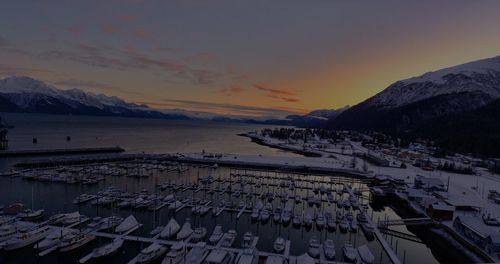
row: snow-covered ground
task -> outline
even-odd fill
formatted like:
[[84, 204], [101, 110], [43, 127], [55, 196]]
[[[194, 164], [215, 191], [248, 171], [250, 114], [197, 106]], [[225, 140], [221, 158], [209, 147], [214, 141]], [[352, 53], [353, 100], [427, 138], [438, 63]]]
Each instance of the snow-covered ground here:
[[[382, 167], [373, 165], [351, 155], [355, 152], [368, 152], [360, 143], [348, 141], [342, 143], [350, 146], [348, 148], [336, 149], [321, 147], [317, 149], [313, 146], [320, 146], [321, 141], [304, 144], [303, 142], [283, 141], [273, 138], [252, 134], [264, 144], [292, 151], [304, 151], [321, 155], [318, 157], [288, 157], [278, 156], [221, 154], [211, 157], [201, 153], [185, 154], [185, 157], [213, 162], [236, 162], [242, 164], [264, 164], [281, 166], [319, 168], [327, 170], [337, 170], [367, 177], [372, 177], [378, 174], [387, 175], [397, 179], [402, 179], [407, 183], [411, 185], [417, 175], [441, 179], [445, 185], [449, 184], [448, 191], [445, 195], [451, 200], [476, 205], [482, 208], [477, 215], [478, 219], [484, 213], [496, 217], [500, 217], [500, 204], [495, 203], [488, 199], [488, 190], [495, 190], [500, 191], [500, 176], [480, 168], [474, 168], [479, 172], [475, 175], [460, 174], [442, 171], [428, 171], [410, 164], [406, 164], [407, 168]], [[455, 216], [466, 214], [470, 215], [471, 211], [456, 211]], [[500, 227], [492, 227], [494, 231], [500, 234]], [[393, 157], [386, 156], [391, 162], [397, 160]]]

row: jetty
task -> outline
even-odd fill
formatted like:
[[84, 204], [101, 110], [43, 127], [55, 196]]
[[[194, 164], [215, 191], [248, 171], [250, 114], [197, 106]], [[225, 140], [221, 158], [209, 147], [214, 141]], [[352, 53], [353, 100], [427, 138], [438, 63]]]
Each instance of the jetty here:
[[112, 153], [117, 153], [124, 152], [125, 149], [118, 147], [102, 147], [100, 148], [81, 148], [59, 149], [32, 150], [12, 150], [0, 151], [0, 157], [6, 157], [27, 156], [49, 156], [64, 155], [87, 154]]

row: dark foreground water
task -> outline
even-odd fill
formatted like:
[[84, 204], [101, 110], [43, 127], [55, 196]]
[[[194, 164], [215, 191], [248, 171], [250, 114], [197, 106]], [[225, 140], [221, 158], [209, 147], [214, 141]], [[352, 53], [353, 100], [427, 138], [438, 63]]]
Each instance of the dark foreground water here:
[[[33, 149], [120, 146], [131, 152], [163, 153], [168, 152], [198, 152], [203, 150], [212, 152], [295, 156], [295, 154], [258, 145], [246, 138], [237, 136], [239, 133], [261, 129], [263, 126], [221, 123], [101, 117], [84, 117], [22, 114], [0, 114], [8, 123], [16, 127], [9, 132], [10, 149]], [[133, 234], [147, 236], [150, 230], [159, 224], [164, 225], [172, 216], [182, 225], [186, 218], [191, 218], [194, 226], [205, 226], [210, 234], [216, 224], [222, 224], [225, 230], [232, 228], [237, 230], [238, 236], [235, 246], [240, 246], [243, 235], [248, 230], [260, 237], [257, 249], [272, 252], [272, 245], [277, 235], [292, 240], [291, 255], [298, 255], [306, 253], [308, 240], [314, 236], [322, 240], [333, 239], [337, 249], [337, 260], [341, 260], [341, 250], [344, 243], [349, 240], [357, 245], [368, 244], [376, 259], [376, 263], [388, 263], [388, 259], [377, 241], [368, 242], [361, 231], [354, 233], [329, 232], [325, 230], [294, 228], [291, 224], [287, 227], [273, 223], [272, 219], [266, 224], [252, 223], [249, 214], [244, 214], [240, 219], [236, 219], [236, 213], [225, 212], [217, 217], [212, 216], [211, 212], [203, 216], [192, 216], [189, 207], [173, 215], [166, 207], [156, 213], [145, 211], [121, 210], [93, 206], [89, 203], [81, 206], [72, 205], [71, 200], [80, 193], [94, 193], [107, 186], [114, 186], [130, 192], [146, 189], [153, 193], [155, 182], [173, 181], [186, 183], [195, 181], [198, 175], [211, 174], [215, 176], [229, 177], [231, 170], [226, 168], [213, 169], [193, 167], [184, 173], [172, 172], [157, 173], [148, 178], [115, 177], [111, 176], [97, 185], [83, 186], [58, 183], [27, 181], [20, 178], [0, 178], [0, 203], [5, 205], [18, 202], [31, 206], [32, 190], [34, 190], [34, 208], [44, 208], [48, 215], [59, 212], [79, 211], [87, 216], [108, 216], [114, 213], [125, 217], [132, 214], [145, 226]], [[75, 251], [65, 254], [53, 253], [40, 258], [31, 247], [8, 253], [0, 251], [0, 263], [75, 263], [94, 248], [109, 241], [105, 239], [96, 239], [95, 241]], [[438, 263], [437, 258], [445, 262], [450, 259], [446, 255], [453, 254], [452, 250], [445, 252], [432, 252], [426, 245], [389, 237], [389, 242], [398, 249], [397, 253], [405, 263]], [[127, 243], [120, 252], [104, 263], [126, 263], [147, 245], [136, 243]], [[379, 205], [374, 209], [370, 206], [369, 213], [374, 220], [386, 218], [400, 218], [389, 206]], [[212, 200], [217, 203], [222, 199], [229, 200], [234, 198], [218, 194], [210, 195], [202, 191], [195, 194], [189, 191], [177, 195], [186, 196], [194, 196]], [[0, 160], [0, 171], [6, 170], [14, 163], [28, 158], [4, 159]], [[335, 214], [337, 207], [324, 204], [321, 209]], [[295, 210], [316, 210], [305, 205], [298, 205]], [[354, 186], [363, 187], [360, 183], [350, 180]], [[404, 227], [398, 227], [399, 231], [410, 232]], [[33, 136], [39, 140], [37, 144], [32, 143]], [[280, 201], [274, 201], [274, 206], [280, 206]], [[71, 141], [66, 141], [66, 136], [71, 136]], [[264, 174], [273, 172], [254, 172]], [[369, 204], [365, 199], [362, 203]], [[317, 177], [321, 176], [302, 176], [306, 177]]]

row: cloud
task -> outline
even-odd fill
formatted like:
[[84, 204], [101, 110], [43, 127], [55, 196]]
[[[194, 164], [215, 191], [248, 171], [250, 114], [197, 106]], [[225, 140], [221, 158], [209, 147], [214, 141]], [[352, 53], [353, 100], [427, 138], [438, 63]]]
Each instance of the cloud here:
[[139, 19], [139, 16], [131, 14], [125, 14], [117, 16], [117, 20], [123, 22], [133, 22]]
[[195, 53], [192, 57], [194, 61], [201, 63], [208, 63], [212, 62], [216, 60], [216, 56], [212, 53], [208, 52], [197, 52], [199, 53]]
[[79, 26], [73, 25], [74, 26], [70, 26], [65, 29], [66, 31], [71, 33], [77, 35], [81, 34], [82, 32], [81, 28]]
[[259, 90], [267, 92], [273, 94], [284, 95], [295, 96], [296, 94], [292, 92], [280, 89], [276, 89], [270, 88], [263, 84], [254, 84], [254, 87], [258, 89]]
[[0, 64], [0, 75], [1, 77], [20, 76], [31, 76], [36, 75], [42, 73], [51, 73], [50, 71], [26, 67], [17, 66], [13, 65]]
[[137, 30], [130, 31], [130, 36], [131, 36], [138, 39], [145, 40], [150, 40], [156, 38], [156, 33], [153, 32], [148, 30], [142, 29], [135, 29]]
[[157, 51], [173, 53], [181, 52], [184, 50], [181, 48], [175, 48], [165, 47], [162, 47], [154, 49]]
[[104, 34], [110, 36], [116, 35], [116, 34], [120, 33], [120, 29], [112, 24], [110, 23], [105, 23], [100, 26], [100, 31]]
[[0, 37], [0, 47], [6, 47], [11, 45], [11, 43], [6, 39], [1, 36]]
[[71, 88], [85, 88], [98, 89], [113, 90], [117, 90], [117, 88], [111, 85], [92, 81], [81, 80], [73, 79], [65, 79], [67, 80], [62, 80], [54, 82], [54, 84]]
[[216, 113], [230, 113], [240, 115], [256, 117], [281, 118], [291, 114], [304, 113], [305, 111], [301, 109], [295, 109], [289, 108], [285, 109], [240, 105], [236, 104], [220, 103], [186, 100], [168, 99], [164, 99], [159, 102], [138, 102], [150, 105], [159, 108], [178, 108], [190, 110], [201, 111]]
[[295, 103], [300, 102], [300, 99], [296, 98], [297, 94], [294, 92], [288, 91], [283, 89], [279, 89], [271, 88], [266, 85], [262, 84], [254, 84], [254, 87], [259, 90], [263, 92], [265, 96], [271, 98], [282, 101], [290, 103]]
[[218, 81], [225, 76], [224, 74], [209, 70], [192, 67], [172, 59], [151, 57], [132, 47], [125, 49], [116, 49], [105, 46], [77, 45], [76, 51], [54, 50], [41, 53], [38, 57], [48, 60], [68, 60], [96, 67], [110, 68], [123, 71], [130, 70], [143, 70], [156, 71], [156, 73], [164, 73], [176, 78], [193, 82], [197, 84], [211, 84]]
[[221, 93], [227, 96], [230, 96], [234, 94], [238, 94], [243, 92], [246, 90], [239, 85], [234, 84], [229, 87], [230, 88], [225, 88], [221, 90]]

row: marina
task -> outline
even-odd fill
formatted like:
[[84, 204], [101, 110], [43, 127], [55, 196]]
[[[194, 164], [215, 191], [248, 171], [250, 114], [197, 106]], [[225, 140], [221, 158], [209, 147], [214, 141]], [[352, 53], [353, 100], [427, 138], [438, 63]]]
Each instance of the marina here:
[[[321, 153], [322, 157], [306, 157], [276, 149], [259, 146], [257, 151], [243, 154], [210, 153], [205, 151], [193, 153], [128, 152], [121, 154], [73, 155], [31, 159], [12, 157], [0, 160], [0, 184], [6, 188], [0, 195], [0, 207], [8, 218], [14, 217], [36, 224], [61, 217], [61, 221], [42, 234], [47, 236], [38, 244], [11, 250], [0, 250], [0, 262], [57, 263], [91, 262], [102, 259], [112, 263], [128, 263], [140, 259], [147, 260], [156, 249], [163, 255], [155, 261], [170, 261], [181, 256], [210, 259], [222, 256], [232, 260], [258, 260], [262, 263], [314, 263], [346, 262], [360, 260], [366, 263], [422, 263], [455, 262], [465, 259], [488, 261], [489, 256], [472, 244], [457, 228], [460, 223], [437, 221], [427, 212], [426, 205], [419, 197], [428, 197], [444, 217], [449, 213], [451, 203], [460, 207], [463, 203], [452, 188], [449, 193], [429, 191], [421, 187], [429, 183], [440, 182], [418, 175], [432, 175], [415, 169], [387, 168], [365, 163], [361, 158], [352, 158], [352, 151], [342, 154], [340, 150], [312, 149], [315, 153]], [[115, 229], [131, 215], [142, 226], [131, 233]], [[0, 223], [6, 237], [17, 232], [3, 217]], [[495, 213], [482, 217], [486, 223], [496, 223]], [[494, 203], [497, 194], [489, 193], [486, 198]], [[239, 146], [245, 146], [246, 137], [238, 137]], [[73, 226], [73, 221], [80, 215], [82, 223]], [[466, 246], [452, 244], [454, 239], [463, 241]], [[64, 247], [54, 249], [50, 245], [59, 245], [65, 238]], [[351, 142], [346, 145], [362, 150], [361, 146]], [[487, 210], [494, 213], [493, 205], [487, 204]], [[283, 148], [298, 148], [293, 144], [289, 143]], [[493, 176], [479, 178], [493, 181]], [[176, 237], [183, 228], [183, 235]], [[262, 155], [268, 151], [274, 155]]]
[[[231, 228], [247, 222], [257, 227], [253, 240], [249, 243], [255, 250], [255, 255], [264, 260], [277, 255], [290, 263], [295, 263], [304, 254], [318, 261], [345, 261], [341, 252], [343, 244], [335, 244], [336, 258], [326, 258], [321, 245], [316, 256], [309, 256], [307, 252], [308, 244], [298, 245], [290, 240], [292, 231], [324, 239], [334, 236], [337, 243], [346, 239], [356, 245], [368, 244], [379, 258], [399, 263], [391, 247], [372, 240], [356, 229], [345, 233], [336, 233], [335, 223], [327, 229], [326, 222], [331, 217], [333, 223], [347, 216], [360, 214], [369, 208], [368, 200], [364, 198], [370, 196], [363, 180], [341, 176], [316, 176], [285, 172], [246, 169], [242, 170], [202, 165], [191, 165], [159, 159], [150, 158], [124, 163], [120, 161], [85, 165], [46, 167], [35, 169], [24, 169], [3, 177], [23, 181], [30, 184], [59, 185], [69, 183], [82, 191], [72, 198], [73, 207], [88, 215], [85, 222], [78, 222], [76, 226], [86, 229], [85, 224], [98, 214], [109, 212], [117, 214], [133, 213], [141, 220], [141, 215], [152, 215], [161, 225], [162, 219], [176, 219], [179, 223], [190, 222], [193, 227], [205, 226], [209, 234], [211, 234], [210, 224], [205, 224], [210, 217], [212, 222], [219, 223], [219, 218], [232, 218], [229, 222], [222, 220]], [[147, 233], [155, 228], [148, 223], [121, 234], [109, 233], [95, 230], [86, 234], [97, 239], [117, 240], [121, 238], [125, 243], [156, 244], [171, 248], [178, 240], [163, 239], [159, 234], [153, 237], [143, 236], [131, 233]], [[216, 245], [206, 244], [203, 248], [207, 252], [222, 248], [235, 256], [242, 254], [243, 232], [234, 231], [234, 242], [225, 242], [229, 233], [225, 233]], [[275, 253], [271, 246], [274, 240], [260, 234], [260, 227], [265, 228], [270, 227], [285, 235], [283, 254]], [[184, 232], [185, 223], [177, 236], [189, 249], [199, 246], [199, 239], [194, 239], [193, 229]], [[304, 216], [299, 228], [291, 224], [293, 216], [299, 211]], [[90, 175], [98, 178], [102, 175], [103, 180], [92, 184], [87, 183], [88, 176], [80, 179], [77, 175]], [[147, 180], [149, 188], [142, 186], [128, 186], [127, 181], [131, 179], [141, 182]], [[183, 175], [181, 182], [160, 178], [164, 175]], [[37, 254], [41, 257], [53, 255], [56, 248], [50, 248]], [[78, 260], [83, 263], [92, 259], [94, 251], [87, 253]], [[251, 216], [257, 209], [259, 213], [258, 219], [253, 220]], [[48, 181], [39, 179], [49, 174], [54, 176]], [[57, 174], [66, 175], [65, 181], [58, 178]], [[338, 201], [351, 201], [349, 206]], [[74, 223], [68, 230], [76, 231]], [[339, 219], [333, 219], [332, 215], [338, 215]], [[327, 210], [332, 210], [332, 214], [326, 214]], [[272, 207], [283, 208], [277, 211]], [[97, 192], [88, 191], [97, 188]], [[328, 219], [322, 219], [326, 215]], [[381, 235], [378, 239], [384, 239]]]

